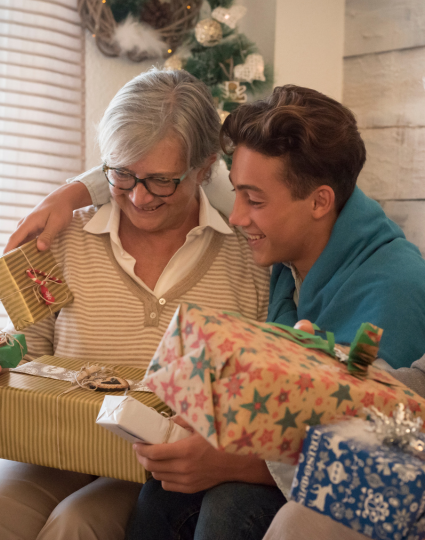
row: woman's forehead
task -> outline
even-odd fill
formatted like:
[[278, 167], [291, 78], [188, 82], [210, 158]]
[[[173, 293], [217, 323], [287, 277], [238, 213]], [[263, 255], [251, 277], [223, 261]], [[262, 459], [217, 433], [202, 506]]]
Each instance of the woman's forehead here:
[[176, 137], [166, 137], [156, 144], [137, 161], [124, 167], [131, 172], [147, 174], [154, 173], [180, 173], [186, 168], [187, 162], [186, 156], [181, 143]]

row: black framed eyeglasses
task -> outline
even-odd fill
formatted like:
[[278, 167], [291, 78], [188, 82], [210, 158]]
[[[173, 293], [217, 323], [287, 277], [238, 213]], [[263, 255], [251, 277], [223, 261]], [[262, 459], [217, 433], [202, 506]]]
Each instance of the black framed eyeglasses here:
[[112, 168], [104, 164], [103, 167], [103, 171], [109, 184], [115, 188], [124, 191], [132, 191], [138, 183], [141, 183], [150, 194], [161, 197], [168, 197], [174, 194], [179, 184], [182, 182], [192, 169], [190, 168], [179, 178], [171, 179], [158, 176], [153, 176], [141, 179], [120, 168]]

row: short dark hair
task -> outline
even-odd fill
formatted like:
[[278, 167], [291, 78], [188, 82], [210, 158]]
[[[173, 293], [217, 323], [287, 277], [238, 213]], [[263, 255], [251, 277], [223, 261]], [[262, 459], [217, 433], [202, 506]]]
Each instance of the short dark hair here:
[[327, 184], [335, 191], [336, 209], [340, 211], [354, 190], [358, 176], [366, 160], [366, 150], [358, 129], [356, 120], [351, 111], [338, 102], [314, 90], [293, 85], [286, 85], [281, 87], [276, 87], [268, 99], [242, 105], [226, 118], [220, 136], [221, 146], [226, 154], [231, 155], [238, 145], [244, 145], [253, 150], [270, 157], [281, 157], [285, 167], [285, 182], [288, 186], [294, 199], [304, 199], [320, 185]]

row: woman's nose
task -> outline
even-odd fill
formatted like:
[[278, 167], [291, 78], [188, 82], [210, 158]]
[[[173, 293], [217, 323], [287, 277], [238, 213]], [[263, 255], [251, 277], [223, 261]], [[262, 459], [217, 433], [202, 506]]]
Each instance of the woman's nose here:
[[151, 203], [155, 197], [155, 196], [148, 192], [146, 188], [143, 184], [139, 182], [130, 193], [129, 197], [132, 202], [135, 206], [140, 206]]

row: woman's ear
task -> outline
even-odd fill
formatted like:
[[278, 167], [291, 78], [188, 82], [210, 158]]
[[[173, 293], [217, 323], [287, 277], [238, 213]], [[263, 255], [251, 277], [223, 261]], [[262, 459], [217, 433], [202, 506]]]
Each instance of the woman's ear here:
[[201, 185], [204, 181], [209, 179], [211, 173], [211, 169], [212, 165], [216, 162], [217, 158], [217, 154], [213, 154], [206, 159], [202, 167], [198, 173], [197, 178], [197, 185]]
[[335, 203], [335, 192], [330, 186], [326, 185], [322, 185], [317, 188], [311, 195], [312, 199], [312, 217], [315, 219], [321, 219], [328, 215], [332, 215], [336, 212]]

